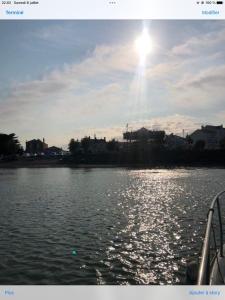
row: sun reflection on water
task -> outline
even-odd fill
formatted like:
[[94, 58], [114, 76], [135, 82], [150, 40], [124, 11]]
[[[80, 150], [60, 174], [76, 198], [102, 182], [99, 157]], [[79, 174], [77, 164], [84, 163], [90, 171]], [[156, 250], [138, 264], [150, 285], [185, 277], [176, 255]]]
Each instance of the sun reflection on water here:
[[[143, 170], [137, 170], [129, 172], [129, 187], [121, 192], [121, 201], [117, 204], [123, 211], [124, 217], [127, 221], [127, 226], [117, 233], [116, 242], [117, 251], [110, 246], [108, 250], [108, 257], [109, 261], [117, 262], [123, 265], [123, 270], [129, 278], [129, 282], [144, 284], [166, 283], [170, 284], [178, 282], [179, 278], [174, 278], [174, 271], [178, 271], [180, 264], [185, 263], [182, 259], [182, 252], [188, 246], [183, 244], [182, 240], [182, 236], [186, 234], [180, 224], [183, 216], [186, 212], [185, 205], [173, 200], [182, 198], [184, 190], [182, 186], [177, 183], [178, 179], [183, 179], [190, 175], [184, 170], [177, 171], [161, 170], [157, 171]], [[119, 255], [117, 250], [120, 249]]]

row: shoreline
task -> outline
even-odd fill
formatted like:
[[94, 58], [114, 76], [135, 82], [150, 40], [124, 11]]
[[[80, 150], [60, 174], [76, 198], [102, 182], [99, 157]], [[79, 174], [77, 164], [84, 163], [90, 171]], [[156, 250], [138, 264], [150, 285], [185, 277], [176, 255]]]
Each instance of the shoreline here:
[[167, 169], [184, 168], [217, 168], [224, 169], [225, 165], [218, 164], [214, 163], [183, 163], [178, 164], [174, 163], [164, 164], [160, 163], [156, 164], [140, 164], [142, 163], [134, 164], [120, 164], [116, 163], [112, 164], [112, 163], [108, 164], [98, 163], [82, 163], [68, 162], [56, 160], [40, 160], [28, 161], [21, 160], [17, 161], [0, 162], [0, 169], [8, 169], [31, 168], [75, 168], [79, 169], [84, 168], [88, 169], [89, 168], [128, 168], [141, 169], [139, 168], [146, 169], [154, 169], [163, 168]]

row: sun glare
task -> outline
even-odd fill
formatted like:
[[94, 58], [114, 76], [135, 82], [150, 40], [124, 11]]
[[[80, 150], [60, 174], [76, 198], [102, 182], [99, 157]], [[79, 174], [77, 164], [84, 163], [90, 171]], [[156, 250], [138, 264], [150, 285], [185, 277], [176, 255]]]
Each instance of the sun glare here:
[[136, 39], [135, 43], [136, 49], [139, 55], [141, 63], [142, 62], [144, 62], [147, 56], [148, 56], [152, 49], [152, 42], [149, 35], [148, 30], [145, 28], [144, 27], [142, 34]]

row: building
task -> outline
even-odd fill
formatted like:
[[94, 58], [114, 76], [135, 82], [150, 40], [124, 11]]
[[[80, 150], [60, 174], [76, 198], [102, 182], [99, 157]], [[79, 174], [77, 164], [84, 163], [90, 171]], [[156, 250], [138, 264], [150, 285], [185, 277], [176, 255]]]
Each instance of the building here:
[[219, 149], [221, 141], [225, 139], [225, 128], [223, 128], [223, 125], [218, 126], [206, 125], [207, 126], [202, 126], [201, 129], [198, 129], [191, 134], [190, 137], [194, 145], [199, 141], [204, 141], [204, 148], [207, 149]]
[[28, 153], [34, 155], [39, 155], [44, 153], [44, 152], [48, 147], [48, 146], [45, 142], [45, 141], [44, 137], [42, 142], [40, 139], [35, 139], [28, 141], [26, 141], [26, 153]]
[[45, 155], [50, 156], [60, 156], [65, 155], [65, 151], [61, 148], [59, 148], [55, 146], [52, 146], [44, 150]]
[[186, 139], [182, 137], [175, 135], [173, 133], [169, 135], [166, 135], [165, 140], [165, 146], [169, 149], [175, 149], [180, 148], [184, 149], [188, 147], [188, 143]]
[[165, 131], [161, 131], [149, 130], [143, 127], [143, 128], [140, 129], [136, 131], [127, 132], [123, 133], [123, 138], [128, 141], [143, 141], [141, 140], [156, 142], [163, 142], [165, 135]]
[[102, 140], [102, 138], [99, 139], [95, 137], [93, 139], [89, 137], [86, 137], [81, 140], [81, 145], [84, 152], [87, 152], [92, 154], [96, 154], [103, 153], [107, 152], [107, 144], [105, 136]]

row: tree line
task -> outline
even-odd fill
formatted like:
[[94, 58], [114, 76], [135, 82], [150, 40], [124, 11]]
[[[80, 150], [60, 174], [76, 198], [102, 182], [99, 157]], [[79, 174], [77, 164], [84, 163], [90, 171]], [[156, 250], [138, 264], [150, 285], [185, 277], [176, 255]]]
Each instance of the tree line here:
[[171, 149], [167, 147], [163, 141], [159, 140], [151, 142], [147, 140], [142, 140], [129, 142], [125, 142], [121, 145], [118, 141], [112, 140], [105, 143], [105, 150], [96, 152], [90, 151], [91, 147], [91, 140], [89, 137], [85, 137], [80, 141], [73, 139], [70, 140], [68, 147], [71, 154], [70, 161], [75, 163], [98, 164], [116, 164], [120, 165], [125, 164], [130, 165], [134, 164], [151, 165], [211, 165], [215, 164], [218, 165], [225, 165], [225, 141], [220, 141], [220, 149], [212, 149], [210, 150], [205, 148], [205, 141], [200, 140], [194, 144], [189, 135], [186, 139], [188, 147], [179, 147]]

